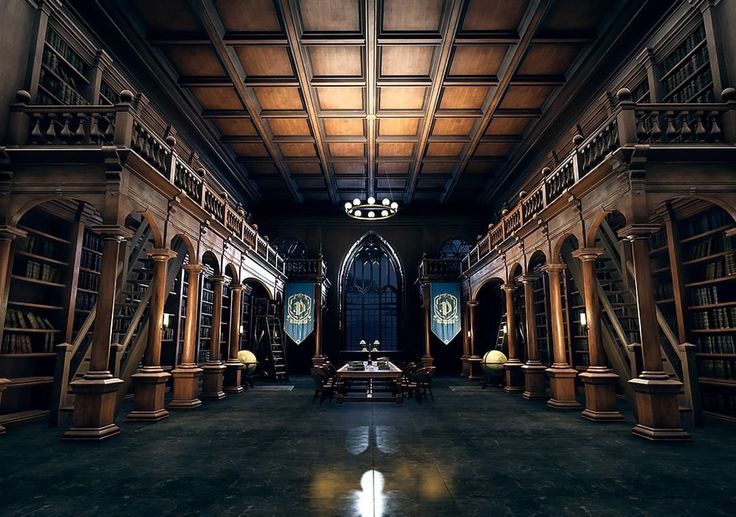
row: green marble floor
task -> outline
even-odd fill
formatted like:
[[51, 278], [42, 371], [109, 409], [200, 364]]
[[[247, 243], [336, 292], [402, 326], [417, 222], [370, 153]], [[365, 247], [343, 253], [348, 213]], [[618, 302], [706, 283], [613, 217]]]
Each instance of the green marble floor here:
[[702, 516], [733, 515], [736, 502], [736, 428], [715, 424], [694, 431], [695, 442], [672, 444], [649, 443], [630, 435], [633, 418], [622, 424], [591, 424], [576, 414], [548, 409], [543, 402], [533, 402], [495, 390], [450, 391], [448, 385], [468, 384], [460, 379], [438, 379], [435, 384], [436, 402], [395, 404], [311, 405], [311, 380], [297, 377], [293, 392], [250, 392], [206, 404], [199, 410], [175, 413], [168, 420], [152, 425], [121, 423], [122, 434], [103, 444], [61, 442], [60, 431], [38, 424], [12, 429], [0, 439], [0, 514], [4, 516], [153, 516], [158, 515], [349, 516]]

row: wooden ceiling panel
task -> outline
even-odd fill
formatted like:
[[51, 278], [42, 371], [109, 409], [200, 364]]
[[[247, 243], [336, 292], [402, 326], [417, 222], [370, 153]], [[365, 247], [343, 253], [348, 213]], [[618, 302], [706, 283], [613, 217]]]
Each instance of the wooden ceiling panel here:
[[519, 67], [518, 75], [564, 75], [578, 54], [580, 49], [575, 45], [547, 44], [533, 44]]
[[273, 110], [277, 111], [290, 110], [303, 110], [304, 108], [299, 89], [294, 87], [257, 87], [252, 89], [262, 110]]
[[226, 31], [233, 32], [274, 33], [283, 31], [282, 30], [273, 0], [241, 0], [237, 1], [229, 0], [214, 0], [216, 8], [219, 13]]
[[295, 118], [285, 119], [273, 118], [268, 120], [271, 131], [274, 136], [310, 136], [311, 132], [306, 118]]
[[177, 70], [180, 76], [187, 76], [191, 77], [202, 76], [216, 76], [220, 77], [225, 75], [225, 71], [214, 49], [210, 46], [172, 46], [166, 48], [164, 51], [167, 57]]
[[381, 175], [387, 174], [390, 175], [403, 175], [408, 174], [409, 170], [410, 162], [395, 162], [379, 161], [378, 166], [379, 180]]
[[306, 33], [347, 32], [360, 32], [360, 2], [356, 0], [299, 0], [299, 10], [305, 34]]
[[451, 76], [495, 76], [497, 73], [508, 49], [508, 45], [462, 45], [454, 48], [451, 66], [448, 75]]
[[455, 166], [455, 161], [441, 162], [433, 162], [425, 162], [422, 164], [421, 173], [424, 174], [450, 174], [453, 170]]
[[413, 118], [384, 118], [379, 120], [378, 129], [379, 136], [416, 136], [419, 128], [419, 123], [421, 119]]
[[257, 136], [257, 131], [254, 125], [250, 119], [240, 118], [223, 118], [221, 119], [215, 119], [214, 122], [221, 134], [228, 136]]
[[398, 46], [386, 45], [381, 47], [380, 52], [380, 73], [382, 77], [429, 77], [431, 72], [434, 47], [430, 46], [418, 46], [402, 45]]
[[414, 143], [378, 143], [378, 153], [379, 157], [411, 157], [414, 152]]
[[279, 173], [278, 169], [273, 162], [259, 162], [244, 162], [244, 165], [249, 174], [254, 175], [278, 175]]
[[366, 183], [366, 178], [339, 178], [335, 181], [337, 181], [338, 188], [342, 189], [359, 190], [359, 191], [365, 189]]
[[541, 33], [550, 32], [577, 31], [593, 31], [596, 27], [602, 18], [611, 7], [611, 0], [587, 0], [583, 1], [575, 0], [557, 0], [544, 22], [540, 31]]
[[238, 96], [232, 88], [226, 87], [197, 87], [190, 90], [196, 98], [203, 109], [212, 110], [243, 109], [243, 105]]
[[325, 185], [324, 181], [320, 176], [314, 175], [310, 175], [306, 176], [293, 176], [296, 182], [300, 189], [305, 189], [325, 191]]
[[532, 120], [528, 118], [510, 118], [494, 118], [488, 126], [485, 133], [487, 135], [521, 135]]
[[301, 174], [305, 175], [310, 174], [322, 174], [322, 168], [320, 163], [316, 162], [287, 162], [288, 167], [290, 171], [294, 174]]
[[420, 176], [418, 181], [417, 188], [421, 190], [422, 189], [438, 189], [443, 187], [447, 179], [446, 175], [435, 174], [435, 175]]
[[379, 191], [376, 196], [377, 199], [381, 199], [385, 197], [394, 198], [397, 190], [405, 188], [406, 179], [403, 174], [402, 176], [383, 176], [377, 178], [377, 187]]
[[360, 111], [364, 109], [363, 89], [359, 87], [317, 87], [316, 91], [320, 109], [323, 111]]
[[132, 2], [149, 31], [154, 32], [180, 32], [203, 33], [204, 29], [196, 16], [192, 13], [188, 7], [179, 0], [157, 0], [152, 2], [151, 0], [133, 0]]
[[379, 108], [382, 110], [420, 110], [424, 108], [426, 93], [426, 87], [382, 87], [379, 91]]
[[439, 118], [435, 119], [432, 130], [432, 136], [468, 136], [473, 128], [476, 119], [468, 118]]
[[252, 158], [267, 157], [269, 156], [267, 148], [261, 143], [252, 142], [254, 143], [234, 143], [230, 144], [234, 152], [239, 156]]
[[483, 142], [478, 145], [475, 152], [475, 157], [484, 156], [504, 156], [512, 149], [515, 144], [511, 143], [495, 143]]
[[517, 86], [511, 85], [507, 91], [500, 105], [504, 109], [534, 109], [542, 107], [553, 88], [549, 86]]
[[359, 162], [336, 162], [332, 164], [335, 174], [338, 175], [365, 174], [366, 167], [365, 163]]
[[236, 51], [246, 73], [248, 77], [294, 77], [294, 72], [293, 68], [287, 47], [281, 46], [251, 46], [237, 47]]
[[382, 32], [416, 32], [431, 31], [435, 32], [439, 30], [442, 16], [443, 0], [383, 0]]
[[465, 143], [459, 142], [430, 142], [427, 147], [426, 156], [431, 157], [458, 157], [465, 147]]
[[280, 143], [279, 146], [284, 157], [291, 158], [314, 157], [318, 156], [314, 145], [310, 143]]
[[447, 86], [443, 88], [440, 106], [440, 110], [474, 109], [480, 111], [488, 93], [490, 87], [480, 86]]
[[361, 47], [355, 46], [309, 46], [308, 52], [310, 58], [312, 73], [315, 78], [325, 77], [362, 77], [363, 73], [363, 61]]
[[324, 118], [323, 123], [326, 136], [355, 136], [364, 137], [364, 119], [352, 118], [353, 119], [343, 118]]
[[527, 7], [528, 0], [470, 0], [467, 6], [463, 17], [462, 26], [462, 32], [515, 32]]
[[487, 161], [481, 159], [479, 160], [470, 160], [465, 170], [465, 175], [492, 175], [494, 171], [498, 169], [499, 166], [497, 162]]
[[365, 145], [361, 143], [331, 143], [328, 144], [330, 152], [333, 157], [363, 157], [365, 154]]

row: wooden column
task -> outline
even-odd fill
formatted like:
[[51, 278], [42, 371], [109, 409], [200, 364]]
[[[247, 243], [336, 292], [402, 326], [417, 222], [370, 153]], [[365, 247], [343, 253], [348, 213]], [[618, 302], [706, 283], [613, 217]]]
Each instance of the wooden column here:
[[426, 279], [422, 279], [422, 295], [424, 318], [424, 355], [422, 358], [422, 364], [425, 368], [433, 365], [433, 359], [430, 346], [431, 340], [431, 329], [430, 325], [431, 317], [430, 313], [432, 304], [431, 299], [431, 289], [430, 282]]
[[221, 399], [225, 397], [225, 393], [223, 387], [225, 366], [221, 360], [221, 339], [223, 288], [226, 277], [221, 275], [217, 275], [209, 278], [213, 285], [213, 310], [211, 320], [210, 345], [210, 355], [209, 359], [203, 367], [203, 387], [201, 396], [204, 398], [217, 399]]
[[557, 409], [577, 409], [581, 405], [576, 401], [575, 378], [578, 372], [567, 363], [565, 335], [563, 320], [561, 274], [566, 268], [565, 264], [555, 263], [548, 263], [542, 268], [548, 276], [549, 281], [551, 322], [552, 326], [553, 354], [553, 364], [546, 371], [550, 379], [551, 397], [547, 403], [550, 407]]
[[583, 281], [583, 299], [585, 306], [589, 360], [589, 365], [586, 371], [580, 374], [580, 378], [585, 385], [585, 408], [582, 413], [583, 417], [595, 422], [620, 421], [624, 419], [616, 407], [616, 399], [615, 386], [619, 378], [607, 365], [607, 359], [602, 345], [600, 304], [598, 296], [598, 284], [595, 268], [596, 259], [605, 253], [602, 248], [582, 248], [572, 252], [573, 256], [581, 261]]
[[63, 439], [76, 440], [101, 440], [120, 433], [119, 427], [114, 423], [117, 397], [117, 391], [123, 381], [113, 376], [109, 370], [109, 362], [116, 293], [117, 269], [121, 241], [131, 238], [132, 232], [123, 226], [97, 226], [92, 229], [102, 236], [103, 241], [99, 288], [91, 348], [89, 369], [82, 378], [70, 383], [70, 389], [75, 395], [75, 401], [71, 428], [63, 435]]
[[518, 359], [517, 326], [514, 302], [514, 293], [517, 286], [509, 283], [502, 287], [505, 293], [507, 328], [508, 352], [508, 361], [504, 364], [505, 380], [504, 391], [508, 393], [520, 393], [524, 391], [524, 380], [522, 368], [523, 363]]
[[462, 304], [462, 322], [463, 344], [463, 353], [461, 359], [462, 365], [461, 376], [466, 377], [470, 376], [470, 364], [468, 360], [470, 357], [470, 334], [468, 302]]
[[660, 342], [649, 248], [649, 236], [658, 230], [660, 226], [645, 224], [631, 224], [619, 230], [619, 236], [628, 239], [631, 244], [636, 290], [636, 298], [642, 346], [643, 369], [639, 377], [629, 381], [635, 392], [635, 405], [638, 423], [632, 430], [635, 435], [652, 440], [689, 440], [691, 436], [682, 429], [679, 410], [678, 395], [682, 389], [682, 383], [669, 377], [663, 369], [663, 361]]
[[322, 291], [323, 287], [322, 283], [322, 279], [319, 274], [315, 281], [314, 289], [315, 311], [315, 324], [314, 328], [315, 338], [315, 352], [312, 361], [313, 365], [318, 366], [325, 363], [325, 358], [322, 354], [322, 314], [323, 310], [322, 299]]
[[537, 337], [536, 314], [536, 310], [534, 296], [534, 283], [539, 281], [539, 276], [533, 275], [525, 275], [520, 278], [523, 285], [524, 293], [527, 346], [527, 362], [522, 367], [524, 374], [524, 388], [523, 397], [530, 400], [537, 399], [546, 399], [545, 366], [539, 361], [539, 353]]
[[225, 364], [224, 389], [225, 393], [240, 393], [244, 391], [241, 378], [244, 365], [238, 360], [238, 354], [240, 343], [241, 309], [243, 286], [241, 283], [230, 287], [231, 295], [230, 328], [228, 344], [229, 356]]
[[195, 355], [197, 335], [197, 316], [199, 301], [199, 286], [202, 269], [202, 264], [188, 264], [184, 266], [187, 276], [188, 287], [182, 356], [182, 362], [172, 371], [173, 379], [173, 398], [169, 405], [170, 408], [181, 409], [191, 409], [201, 406], [201, 401], [198, 395], [198, 382], [203, 370], [195, 363]]
[[480, 364], [482, 360], [476, 353], [475, 342], [475, 315], [479, 302], [475, 300], [471, 300], [467, 302], [468, 311], [469, 329], [470, 334], [469, 339], [469, 351], [470, 355], [468, 359], [468, 363], [469, 367], [468, 372], [468, 379], [473, 380], [481, 379]]
[[149, 304], [148, 342], [143, 361], [143, 365], [132, 377], [134, 393], [134, 406], [132, 412], [125, 417], [129, 420], [148, 422], [156, 422], [168, 417], [169, 413], [164, 406], [165, 385], [172, 375], [161, 368], [161, 342], [163, 335], [163, 317], [165, 301], [168, 294], [167, 277], [167, 265], [170, 260], [176, 257], [176, 253], [166, 248], [145, 250], [147, 254], [153, 261], [152, 295]]
[[[9, 280], [12, 273], [12, 251], [13, 241], [18, 237], [25, 237], [27, 233], [13, 226], [0, 226], [0, 322], [5, 322], [10, 282]], [[2, 342], [3, 334], [3, 325], [0, 325], [0, 342]]]

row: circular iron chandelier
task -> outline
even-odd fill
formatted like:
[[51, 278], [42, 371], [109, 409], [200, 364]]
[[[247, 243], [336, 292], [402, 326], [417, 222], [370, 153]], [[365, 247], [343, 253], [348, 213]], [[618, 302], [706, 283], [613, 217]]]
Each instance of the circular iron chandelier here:
[[379, 202], [372, 196], [363, 201], [356, 197], [353, 201], [346, 202], [344, 206], [346, 214], [350, 217], [355, 219], [367, 221], [383, 220], [394, 216], [398, 211], [398, 203], [395, 201], [392, 202], [389, 198], [385, 198]]

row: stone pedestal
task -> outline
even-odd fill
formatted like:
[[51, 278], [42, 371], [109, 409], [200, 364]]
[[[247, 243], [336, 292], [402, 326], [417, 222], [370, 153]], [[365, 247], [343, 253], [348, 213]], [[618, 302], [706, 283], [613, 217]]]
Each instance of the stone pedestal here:
[[190, 367], [180, 367], [172, 371], [173, 381], [173, 399], [169, 404], [169, 408], [178, 409], [191, 409], [199, 407], [202, 403], [199, 398], [198, 385], [200, 377], [203, 371], [200, 367], [192, 366]]
[[114, 423], [117, 398], [117, 392], [123, 381], [109, 375], [105, 378], [84, 378], [70, 383], [70, 389], [75, 395], [75, 400], [72, 425], [63, 435], [64, 440], [78, 440], [99, 441], [118, 434], [121, 429]]
[[650, 379], [644, 378], [637, 378], [629, 381], [635, 392], [635, 404], [638, 423], [632, 430], [633, 434], [650, 440], [663, 441], [686, 441], [692, 438], [681, 426], [678, 398], [683, 383], [667, 378]]
[[240, 393], [244, 391], [241, 378], [244, 365], [238, 361], [233, 361], [229, 360], [224, 365], [226, 368], [224, 378], [224, 391], [227, 393]]
[[504, 391], [508, 393], [522, 393], [524, 390], [524, 374], [522, 368], [523, 364], [517, 359], [513, 361], [509, 361], [504, 364], [504, 378], [505, 382]]
[[148, 371], [144, 368], [131, 376], [134, 389], [134, 408], [126, 417], [127, 420], [144, 422], [156, 422], [169, 417], [169, 413], [164, 406], [165, 385], [172, 375], [159, 369], [156, 371]]
[[215, 399], [223, 399], [226, 395], [223, 389], [225, 365], [219, 361], [214, 362], [208, 362], [202, 367], [203, 373], [203, 387], [201, 395], [202, 398]]
[[551, 397], [547, 402], [548, 406], [557, 409], [578, 409], [582, 406], [576, 401], [575, 378], [578, 373], [574, 368], [568, 367], [563, 367], [557, 368], [553, 367], [546, 370], [550, 379], [551, 393]]
[[545, 366], [538, 362], [535, 363], [529, 362], [521, 367], [522, 369], [524, 377], [524, 392], [522, 393], [522, 397], [529, 400], [542, 400], [547, 399], [545, 373]]
[[595, 422], [612, 422], [623, 421], [625, 417], [616, 409], [616, 398], [615, 385], [619, 377], [609, 369], [603, 368], [590, 367], [587, 371], [580, 374], [580, 377], [585, 386], [585, 408], [581, 414], [582, 417]]

